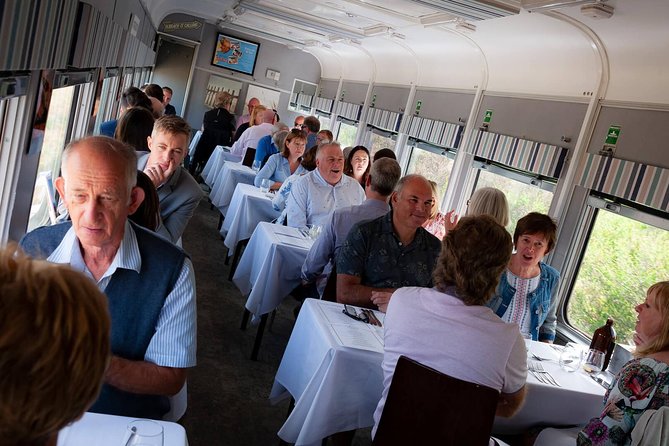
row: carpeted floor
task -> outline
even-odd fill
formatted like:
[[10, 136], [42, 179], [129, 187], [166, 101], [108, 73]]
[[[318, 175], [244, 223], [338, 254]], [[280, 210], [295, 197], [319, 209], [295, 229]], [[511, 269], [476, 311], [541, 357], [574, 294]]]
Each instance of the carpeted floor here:
[[[277, 312], [271, 331], [266, 331], [257, 362], [249, 359], [256, 331], [253, 325], [243, 332], [240, 327], [245, 300], [233, 283], [228, 280], [229, 266], [223, 264], [227, 251], [217, 229], [219, 212], [215, 209], [211, 211], [207, 200], [202, 200], [183, 237], [183, 247], [191, 256], [195, 268], [198, 305], [198, 365], [188, 372], [188, 410], [180, 422], [186, 429], [190, 446], [247, 445], [279, 445], [279, 439], [276, 434], [284, 421], [288, 410], [288, 402], [284, 401], [276, 406], [269, 405], [268, 397], [275, 374], [294, 323], [293, 310], [297, 304], [292, 298], [287, 298]], [[370, 445], [369, 429], [358, 431], [353, 445]]]

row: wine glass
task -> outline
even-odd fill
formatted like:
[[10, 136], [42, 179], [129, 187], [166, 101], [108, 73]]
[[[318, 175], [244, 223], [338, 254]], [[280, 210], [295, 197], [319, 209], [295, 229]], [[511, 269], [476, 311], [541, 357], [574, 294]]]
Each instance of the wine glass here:
[[270, 188], [270, 181], [268, 178], [264, 178], [261, 180], [260, 187], [260, 191], [265, 194], [269, 192]]
[[315, 224], [309, 224], [307, 225], [308, 229], [308, 235], [312, 240], [316, 240], [320, 234], [322, 230], [322, 226]]
[[252, 165], [252, 169], [257, 173], [260, 170], [261, 166], [261, 161], [259, 160], [254, 160]]
[[127, 425], [127, 439], [124, 445], [127, 446], [163, 446], [163, 427], [157, 422], [149, 420], [134, 420]]
[[571, 342], [566, 344], [560, 355], [559, 362], [560, 367], [564, 370], [568, 372], [574, 372], [580, 368], [584, 356], [584, 352], [582, 348], [577, 344]]
[[596, 374], [602, 370], [605, 358], [605, 353], [594, 349], [590, 349], [587, 354], [587, 356], [584, 364], [584, 368], [586, 372]]

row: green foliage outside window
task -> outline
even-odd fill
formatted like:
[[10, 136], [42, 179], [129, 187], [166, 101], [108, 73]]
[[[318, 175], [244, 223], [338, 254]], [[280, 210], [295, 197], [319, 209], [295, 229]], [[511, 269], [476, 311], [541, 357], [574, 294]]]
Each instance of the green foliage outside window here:
[[669, 279], [669, 232], [619, 215], [599, 210], [567, 308], [568, 322], [588, 336], [605, 323], [608, 316], [614, 317], [618, 343], [628, 344], [635, 327], [636, 317], [634, 306], [645, 299], [647, 289], [655, 282]]

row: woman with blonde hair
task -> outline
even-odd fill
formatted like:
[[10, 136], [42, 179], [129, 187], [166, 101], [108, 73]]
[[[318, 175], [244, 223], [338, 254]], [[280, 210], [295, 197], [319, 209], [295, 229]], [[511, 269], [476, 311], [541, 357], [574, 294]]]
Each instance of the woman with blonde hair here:
[[216, 146], [230, 146], [232, 142], [232, 136], [235, 129], [235, 118], [228, 110], [232, 102], [232, 95], [224, 91], [220, 91], [216, 94], [213, 109], [205, 113], [202, 126], [202, 134], [193, 157], [189, 166], [190, 173], [194, 175], [202, 169], [209, 159]]
[[[651, 440], [654, 432], [649, 431], [645, 432], [646, 425], [654, 424], [652, 419], [655, 415], [662, 416], [661, 408], [669, 406], [669, 281], [661, 281], [652, 285], [647, 291], [645, 300], [634, 307], [638, 315], [633, 339], [635, 345], [634, 358], [626, 363], [617, 374], [606, 393], [602, 413], [589, 421], [580, 431], [572, 430], [546, 429], [538, 436], [535, 446], [573, 444], [575, 436], [577, 445], [600, 445], [604, 446], [638, 444], [661, 444], [659, 439]], [[641, 436], [650, 443], [639, 442]]]
[[233, 143], [236, 142], [247, 129], [252, 126], [262, 124], [262, 118], [263, 114], [268, 108], [262, 105], [258, 105], [253, 108], [251, 113], [249, 121], [240, 125], [236, 131], [233, 139]]
[[505, 227], [509, 224], [509, 209], [507, 200], [504, 193], [498, 189], [490, 187], [485, 187], [475, 190], [468, 202], [468, 206], [465, 215], [469, 216], [476, 215], [490, 215], [501, 225]]
[[427, 221], [423, 224], [423, 228], [439, 239], [442, 240], [448, 231], [455, 227], [458, 221], [458, 218], [454, 211], [452, 210], [444, 215], [440, 211], [440, 203], [437, 183], [431, 180], [429, 181], [432, 191], [432, 197], [434, 202], [430, 216]]

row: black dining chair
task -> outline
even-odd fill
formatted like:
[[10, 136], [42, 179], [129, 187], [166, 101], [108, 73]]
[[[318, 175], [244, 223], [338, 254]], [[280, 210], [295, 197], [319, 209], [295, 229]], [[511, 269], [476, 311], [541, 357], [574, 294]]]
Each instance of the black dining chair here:
[[488, 446], [500, 392], [495, 389], [454, 378], [417, 362], [404, 356], [400, 356], [396, 367], [380, 421], [373, 442], [374, 446], [414, 445], [467, 446]]

